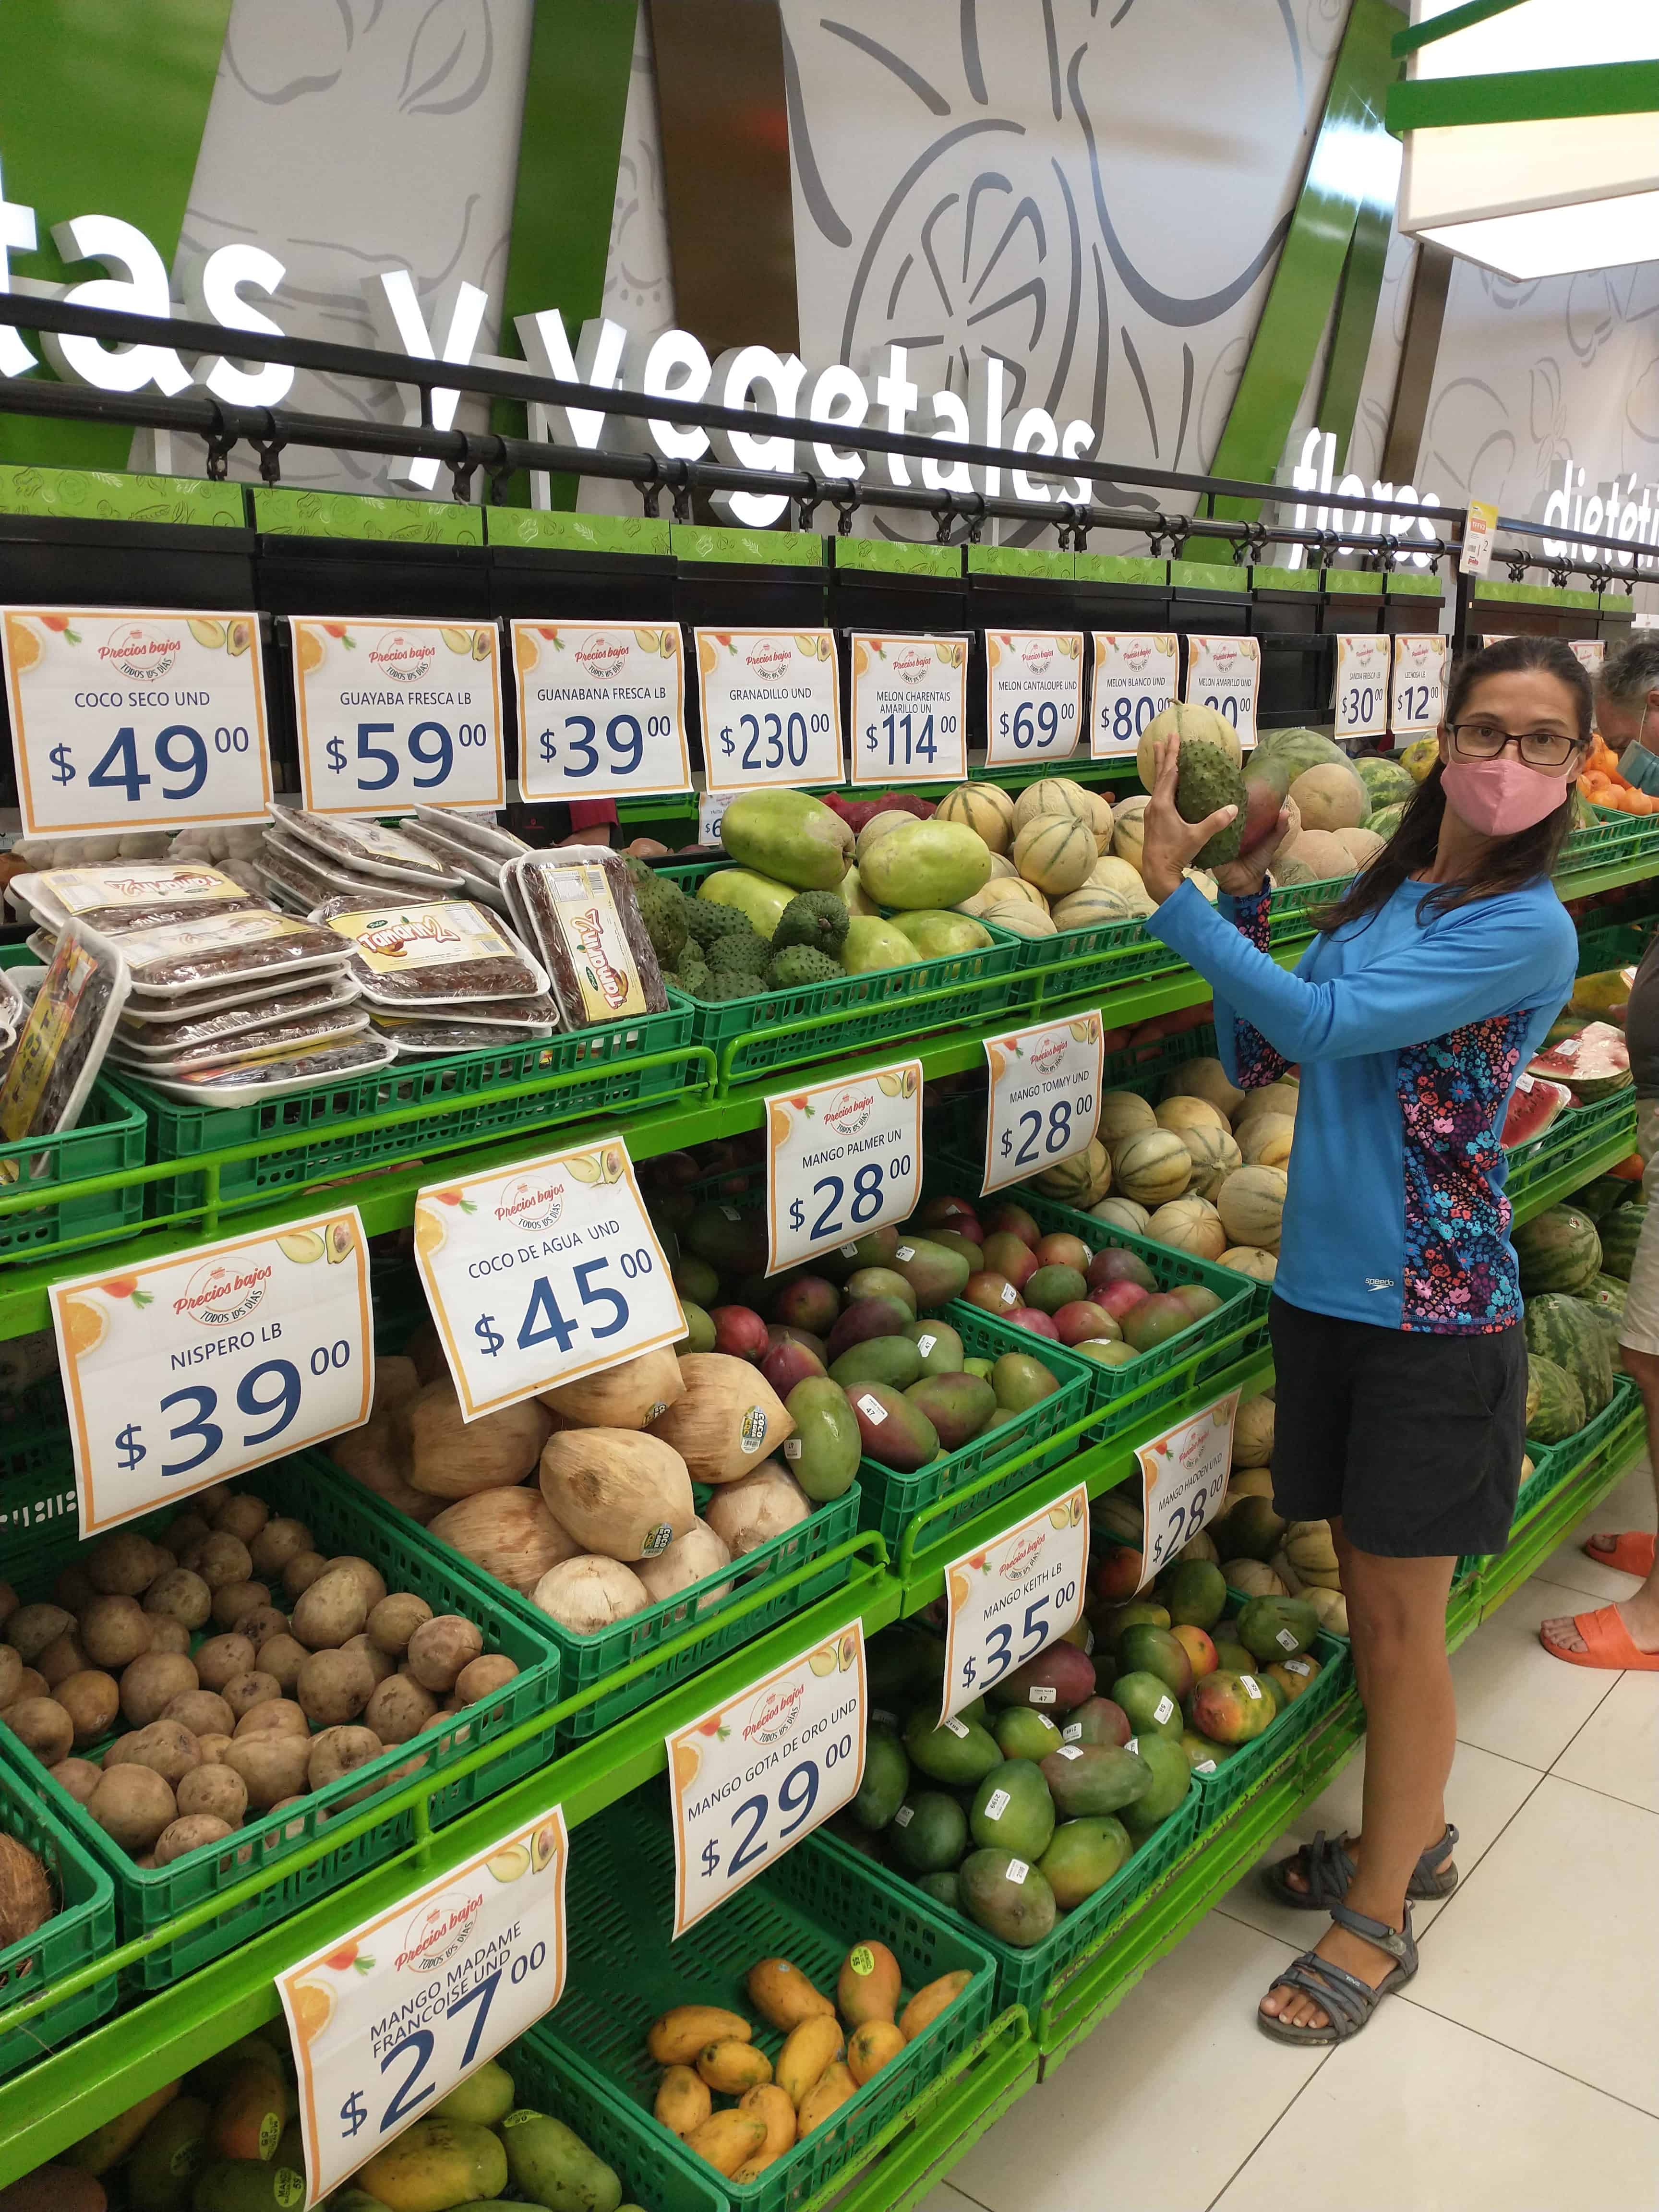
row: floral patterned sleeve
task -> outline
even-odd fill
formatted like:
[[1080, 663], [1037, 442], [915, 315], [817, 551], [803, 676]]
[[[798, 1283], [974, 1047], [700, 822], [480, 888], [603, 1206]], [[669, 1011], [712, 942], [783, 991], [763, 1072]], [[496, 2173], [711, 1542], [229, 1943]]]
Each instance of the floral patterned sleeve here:
[[[1218, 1037], [1224, 1038], [1230, 1030], [1235, 1068], [1230, 1073], [1240, 1089], [1261, 1088], [1285, 1073], [1292, 1063], [1275, 1049], [1253, 1024], [1232, 1014], [1218, 995], [1216, 1000], [1216, 1024]], [[1226, 913], [1242, 935], [1265, 955], [1270, 947], [1269, 893], [1265, 887], [1252, 897], [1229, 899]]]

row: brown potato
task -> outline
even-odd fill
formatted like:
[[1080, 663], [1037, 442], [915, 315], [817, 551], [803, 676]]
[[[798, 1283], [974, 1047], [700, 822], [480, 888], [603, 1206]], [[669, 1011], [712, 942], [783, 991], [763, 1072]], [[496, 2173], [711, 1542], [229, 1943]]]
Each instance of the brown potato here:
[[361, 1579], [352, 1571], [331, 1569], [312, 1583], [295, 1604], [290, 1625], [292, 1635], [310, 1650], [338, 1647], [363, 1630], [371, 1605]]
[[251, 1579], [252, 1562], [247, 1547], [237, 1537], [216, 1528], [180, 1563], [193, 1569], [214, 1589]]
[[437, 1699], [416, 1682], [394, 1673], [376, 1687], [362, 1716], [366, 1725], [386, 1744], [401, 1743], [419, 1732], [438, 1712]]
[[237, 1633], [213, 1637], [202, 1644], [194, 1656], [202, 1686], [222, 1693], [229, 1680], [253, 1669], [257, 1650], [250, 1639]]
[[365, 1632], [350, 1638], [339, 1648], [343, 1652], [356, 1653], [368, 1663], [375, 1685], [397, 1672], [395, 1661]]
[[329, 1559], [328, 1571], [350, 1572], [357, 1577], [364, 1589], [367, 1607], [371, 1609], [388, 1594], [383, 1577], [371, 1562], [357, 1555], [339, 1555]]
[[175, 1567], [159, 1576], [144, 1594], [143, 1610], [149, 1614], [166, 1614], [179, 1620], [189, 1629], [199, 1629], [206, 1624], [212, 1610], [214, 1593], [201, 1577], [187, 1568]]
[[53, 1592], [54, 1601], [79, 1619], [100, 1595], [88, 1577], [83, 1559], [76, 1559], [55, 1579]]
[[232, 1740], [228, 1735], [207, 1735], [197, 1738], [202, 1765], [222, 1764], [225, 1752]]
[[228, 1735], [234, 1727], [234, 1717], [226, 1699], [214, 1692], [201, 1689], [186, 1692], [171, 1700], [161, 1717], [162, 1722], [175, 1722], [198, 1738], [211, 1735]]
[[455, 1695], [463, 1705], [477, 1702], [501, 1690], [517, 1675], [519, 1669], [514, 1662], [501, 1655], [485, 1655], [469, 1662], [460, 1672], [454, 1686]]
[[173, 1787], [199, 1764], [199, 1751], [194, 1734], [176, 1721], [157, 1720], [143, 1729], [122, 1735], [110, 1747], [103, 1760], [106, 1772], [118, 1765], [137, 1765], [150, 1767]]
[[320, 1575], [326, 1571], [327, 1562], [320, 1553], [313, 1549], [294, 1553], [286, 1563], [282, 1571], [283, 1590], [290, 1604], [295, 1602]]
[[270, 1510], [262, 1499], [250, 1493], [243, 1492], [228, 1498], [213, 1514], [212, 1520], [215, 1531], [228, 1533], [249, 1546], [265, 1527], [270, 1518]]
[[151, 1623], [149, 1651], [154, 1654], [189, 1655], [192, 1633], [184, 1623], [169, 1613], [146, 1615]]
[[131, 1726], [140, 1729], [159, 1717], [173, 1698], [201, 1686], [195, 1664], [185, 1656], [149, 1652], [130, 1663], [120, 1677], [121, 1710]]
[[353, 1721], [365, 1708], [377, 1684], [368, 1662], [361, 1652], [323, 1650], [312, 1653], [301, 1668], [296, 1692], [297, 1701], [309, 1720], [325, 1728]]
[[21, 1684], [25, 1670], [21, 1656], [10, 1644], [0, 1644], [0, 1711], [22, 1694]]
[[436, 1617], [421, 1626], [410, 1638], [407, 1652], [408, 1662], [416, 1680], [429, 1690], [444, 1694], [452, 1690], [463, 1668], [483, 1654], [483, 1635], [476, 1625], [459, 1615], [448, 1614]]
[[224, 1683], [219, 1693], [238, 1724], [252, 1711], [265, 1702], [281, 1700], [283, 1687], [276, 1677], [262, 1670], [250, 1669], [232, 1677]]
[[125, 1530], [101, 1540], [88, 1553], [84, 1565], [92, 1586], [103, 1595], [137, 1597], [164, 1570], [167, 1563], [161, 1559], [157, 1546], [135, 1531]]
[[232, 1826], [221, 1818], [207, 1814], [174, 1819], [161, 1833], [155, 1845], [154, 1863], [161, 1868], [190, 1853], [221, 1841], [234, 1833]]
[[105, 1770], [86, 1808], [92, 1818], [121, 1847], [135, 1854], [149, 1852], [160, 1836], [176, 1817], [176, 1804], [171, 1787], [159, 1773], [143, 1765], [126, 1765]]
[[66, 1678], [57, 1685], [57, 1700], [70, 1715], [74, 1726], [76, 1748], [98, 1741], [114, 1727], [119, 1711], [118, 1683], [108, 1673], [86, 1668]]
[[298, 1681], [301, 1668], [309, 1655], [305, 1647], [286, 1632], [271, 1636], [259, 1645], [257, 1662], [258, 1670], [274, 1678], [280, 1686], [283, 1696], [290, 1695]]
[[82, 1616], [78, 1638], [90, 1664], [118, 1672], [152, 1649], [153, 1632], [150, 1618], [133, 1596], [102, 1595], [94, 1599]]
[[270, 1609], [270, 1592], [264, 1583], [252, 1580], [221, 1584], [213, 1590], [211, 1602], [213, 1622], [222, 1632], [239, 1631], [245, 1618], [257, 1612]]
[[159, 1540], [178, 1558], [193, 1546], [203, 1542], [211, 1532], [211, 1524], [204, 1513], [187, 1509], [175, 1516], [162, 1532]]
[[158, 1543], [153, 1547], [157, 1563], [157, 1577], [175, 1568], [179, 1564], [177, 1556], [170, 1548], [162, 1544]]
[[307, 1790], [311, 1741], [308, 1730], [303, 1736], [265, 1735], [233, 1741], [226, 1756], [226, 1765], [240, 1777], [247, 1787], [250, 1807], [258, 1811], [269, 1810]]
[[308, 1785], [313, 1790], [320, 1789], [379, 1757], [385, 1747], [378, 1735], [367, 1727], [334, 1726], [323, 1729], [313, 1741], [307, 1771]]
[[255, 1575], [268, 1580], [281, 1574], [291, 1559], [302, 1553], [315, 1549], [311, 1530], [300, 1520], [288, 1516], [276, 1516], [268, 1521], [250, 1541], [250, 1553]]
[[245, 1740], [259, 1735], [310, 1735], [310, 1725], [301, 1708], [294, 1701], [271, 1698], [254, 1706], [238, 1721], [233, 1740]]
[[368, 1633], [380, 1649], [395, 1659], [403, 1656], [413, 1632], [434, 1617], [431, 1606], [413, 1593], [399, 1592], [384, 1598], [374, 1607], [368, 1618]]
[[179, 1815], [210, 1814], [233, 1827], [241, 1825], [248, 1802], [246, 1785], [240, 1776], [222, 1762], [200, 1765], [183, 1777], [174, 1791]]
[[101, 1777], [101, 1768], [89, 1761], [72, 1757], [58, 1762], [49, 1769], [51, 1778], [78, 1803], [83, 1806], [88, 1803]]
[[0, 1722], [46, 1765], [50, 1766], [68, 1757], [76, 1738], [71, 1715], [52, 1698], [38, 1696], [23, 1698], [0, 1712]]
[[26, 1665], [33, 1665], [39, 1656], [57, 1637], [76, 1630], [75, 1618], [61, 1606], [41, 1603], [23, 1605], [12, 1616], [4, 1627], [5, 1640], [17, 1650]]
[[246, 1635], [258, 1647], [272, 1638], [287, 1633], [289, 1630], [288, 1616], [273, 1605], [265, 1605], [243, 1615], [236, 1625], [236, 1632]]
[[67, 1632], [53, 1640], [37, 1657], [37, 1668], [54, 1692], [60, 1684], [74, 1674], [84, 1670], [92, 1663], [73, 1632]]

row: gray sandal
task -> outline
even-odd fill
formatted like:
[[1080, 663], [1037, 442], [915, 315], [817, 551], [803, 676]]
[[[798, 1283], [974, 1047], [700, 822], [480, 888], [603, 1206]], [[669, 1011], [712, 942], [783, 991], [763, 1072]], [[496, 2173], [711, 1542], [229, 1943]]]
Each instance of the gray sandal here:
[[[1358, 1869], [1346, 1848], [1346, 1833], [1330, 1841], [1322, 1829], [1314, 1838], [1285, 1858], [1263, 1869], [1263, 1882], [1273, 1901], [1293, 1909], [1328, 1911], [1344, 1900]], [[1452, 1895], [1460, 1876], [1449, 1860], [1459, 1838], [1455, 1827], [1449, 1824], [1439, 1841], [1421, 1853], [1407, 1889], [1407, 1900], [1438, 1901]], [[1292, 1868], [1301, 1873], [1308, 1887], [1297, 1889], [1286, 1878]]]
[[1285, 2025], [1279, 2018], [1256, 2013], [1258, 2028], [1271, 2038], [1291, 2045], [1327, 2046], [1349, 2040], [1368, 2024], [1382, 1997], [1407, 1984], [1418, 1970], [1419, 1958], [1412, 1929], [1410, 1904], [1406, 1904], [1401, 1932], [1340, 1902], [1331, 1908], [1331, 1919], [1390, 1955], [1397, 1961], [1375, 1986], [1321, 1956], [1315, 1949], [1304, 1953], [1273, 1978], [1269, 1990], [1287, 1986], [1312, 1998], [1328, 2015], [1328, 2026], [1319, 2027]]

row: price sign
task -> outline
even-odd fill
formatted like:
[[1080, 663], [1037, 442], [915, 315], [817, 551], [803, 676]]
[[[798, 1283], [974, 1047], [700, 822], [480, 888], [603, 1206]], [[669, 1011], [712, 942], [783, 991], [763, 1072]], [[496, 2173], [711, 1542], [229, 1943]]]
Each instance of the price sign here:
[[617, 1136], [598, 1145], [552, 1154], [475, 1182], [425, 1188], [417, 1195], [414, 1231], [417, 1264], [466, 1422], [678, 1340], [686, 1329], [665, 1255], [641, 1201], [626, 1145]]
[[1081, 726], [1083, 639], [1081, 634], [1021, 630], [986, 634], [987, 675], [986, 725], [988, 766], [1021, 765], [1067, 757], [1077, 749]]
[[839, 672], [831, 635], [827, 629], [799, 635], [779, 629], [698, 630], [695, 632], [698, 656], [705, 772], [708, 790], [734, 793], [759, 786], [795, 787], [837, 785], [842, 777]]
[[267, 813], [271, 786], [258, 617], [140, 609], [16, 607], [0, 608], [0, 624], [22, 827], [25, 836], [49, 836], [260, 820]]
[[852, 634], [851, 781], [883, 786], [966, 780], [968, 769], [965, 704], [969, 640], [963, 636], [889, 635], [857, 632]]
[[731, 1700], [666, 1737], [676, 1850], [675, 1940], [857, 1794], [864, 1768], [866, 1717], [866, 1660], [862, 1622], [855, 1620], [827, 1643], [806, 1651]]
[[1594, 681], [1598, 680], [1605, 660], [1606, 641], [1599, 639], [1580, 639], [1569, 641], [1571, 649]]
[[1223, 714], [1237, 731], [1243, 750], [1253, 749], [1257, 739], [1256, 716], [1261, 672], [1261, 646], [1255, 637], [1188, 635], [1185, 702], [1202, 705]]
[[1395, 636], [1389, 703], [1389, 731], [1396, 738], [1431, 733], [1437, 729], [1443, 708], [1448, 640], [1438, 633], [1401, 635]]
[[982, 1549], [963, 1556], [946, 1567], [946, 1650], [940, 1723], [948, 1727], [957, 1713], [1066, 1632], [1081, 1615], [1085, 1595], [1089, 1534], [1087, 1488], [1081, 1485], [1008, 1529]]
[[989, 1083], [982, 1194], [1017, 1182], [1087, 1150], [1098, 1120], [1103, 1061], [1103, 1032], [1098, 1013], [1091, 1013], [1005, 1035], [985, 1043]]
[[1229, 1481], [1233, 1426], [1240, 1395], [1237, 1389], [1174, 1429], [1135, 1448], [1143, 1484], [1144, 1529], [1141, 1573], [1138, 1589], [1145, 1587], [1191, 1539], [1213, 1522]]
[[922, 1073], [919, 1059], [827, 1082], [794, 1092], [767, 1097], [767, 1200], [769, 1276], [858, 1238], [884, 1224], [907, 1221], [920, 1195], [921, 1160], [921, 1120]]
[[1497, 505], [1472, 500], [1469, 504], [1459, 566], [1462, 574], [1479, 576], [1487, 573], [1494, 543], [1498, 515]]
[[685, 793], [692, 787], [684, 714], [684, 671], [678, 624], [636, 628], [628, 623], [539, 623], [514, 619], [511, 627], [519, 708], [520, 789], [526, 801]]
[[560, 2001], [566, 1972], [565, 1881], [568, 1844], [562, 1813], [556, 1805], [453, 1873], [425, 1887], [276, 1977], [296, 2069], [300, 2120], [308, 2184], [305, 2205], [315, 2205]]
[[1339, 635], [1337, 641], [1334, 706], [1334, 732], [1337, 738], [1379, 737], [1384, 733], [1389, 703], [1392, 639], [1386, 634]]
[[726, 812], [736, 796], [736, 793], [712, 795], [706, 793], [699, 795], [698, 811], [698, 842], [705, 847], [721, 843], [721, 828]]
[[363, 1228], [356, 1208], [339, 1208], [271, 1231], [227, 1238], [118, 1275], [89, 1275], [52, 1285], [50, 1297], [72, 1435], [82, 1535], [84, 1539], [363, 1423], [370, 1412], [374, 1379], [368, 1259]]
[[289, 623], [304, 807], [321, 813], [388, 816], [411, 813], [416, 805], [498, 808], [505, 799], [497, 629], [493, 623], [399, 622], [294, 617]]
[[1094, 668], [1091, 726], [1092, 758], [1114, 758], [1133, 753], [1143, 733], [1154, 717], [1176, 701], [1178, 690], [1178, 644], [1174, 633], [1095, 633], [1093, 636]]

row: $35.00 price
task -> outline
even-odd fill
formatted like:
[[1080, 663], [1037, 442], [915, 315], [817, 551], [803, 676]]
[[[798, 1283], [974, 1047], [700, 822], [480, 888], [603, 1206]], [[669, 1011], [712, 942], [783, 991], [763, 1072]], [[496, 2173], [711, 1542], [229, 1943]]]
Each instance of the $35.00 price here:
[[1065, 1618], [1077, 1606], [1078, 1583], [1073, 1579], [1056, 1589], [1040, 1594], [1028, 1601], [1018, 1625], [1009, 1619], [998, 1620], [987, 1630], [981, 1656], [969, 1651], [961, 1662], [958, 1677], [963, 1688], [976, 1696], [995, 1686], [1006, 1674], [1035, 1656], [1052, 1638], [1052, 1617]]

